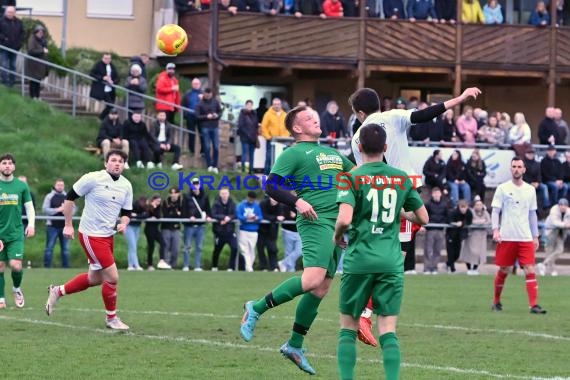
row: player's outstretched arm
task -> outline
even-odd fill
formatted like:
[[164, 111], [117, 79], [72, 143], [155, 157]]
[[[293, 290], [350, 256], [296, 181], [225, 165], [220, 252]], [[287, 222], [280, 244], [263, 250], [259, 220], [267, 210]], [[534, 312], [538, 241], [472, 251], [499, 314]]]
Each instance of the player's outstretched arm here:
[[449, 100], [445, 102], [434, 105], [426, 108], [422, 110], [415, 111], [411, 113], [410, 120], [412, 124], [422, 123], [427, 122], [443, 114], [446, 110], [454, 107], [466, 101], [471, 98], [475, 99], [481, 94], [481, 90], [475, 87], [472, 87], [467, 89], [458, 97]]
[[479, 88], [475, 87], [471, 87], [464, 90], [464, 91], [459, 97], [451, 99], [443, 103], [446, 109], [446, 110], [454, 107], [472, 98], [475, 100], [482, 92]]

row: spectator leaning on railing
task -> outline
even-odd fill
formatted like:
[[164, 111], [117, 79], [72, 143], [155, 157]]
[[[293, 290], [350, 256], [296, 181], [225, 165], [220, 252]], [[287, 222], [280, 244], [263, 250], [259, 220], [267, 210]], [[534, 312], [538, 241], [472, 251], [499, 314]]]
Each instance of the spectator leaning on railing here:
[[[25, 33], [22, 21], [16, 17], [16, 8], [12, 6], [5, 7], [4, 16], [0, 20], [0, 45], [18, 51], [20, 50], [23, 44], [25, 36]], [[1, 71], [0, 76], [2, 83], [10, 87], [14, 85], [15, 81], [15, 77], [13, 73], [9, 73], [9, 71], [16, 72], [16, 61], [17, 55], [14, 53], [2, 50], [0, 53], [0, 64], [3, 70]]]
[[462, 19], [463, 23], [470, 23], [477, 24], [477, 23], [481, 24], [485, 22], [484, 15], [480, 5], [479, 0], [462, 0], [463, 4], [462, 5]]
[[180, 106], [180, 97], [179, 82], [175, 75], [175, 70], [176, 66], [173, 62], [166, 65], [166, 70], [160, 73], [156, 81], [156, 97], [157, 101], [155, 104], [156, 111], [165, 111], [167, 116], [167, 121], [172, 124], [174, 124], [174, 119], [176, 111], [176, 106]]
[[94, 78], [90, 91], [90, 97], [105, 102], [105, 107], [99, 115], [99, 120], [104, 120], [114, 105], [116, 98], [116, 93], [114, 84], [119, 83], [118, 71], [111, 62], [112, 58], [110, 53], [104, 53], [101, 60], [94, 64], [90, 72], [90, 76]]

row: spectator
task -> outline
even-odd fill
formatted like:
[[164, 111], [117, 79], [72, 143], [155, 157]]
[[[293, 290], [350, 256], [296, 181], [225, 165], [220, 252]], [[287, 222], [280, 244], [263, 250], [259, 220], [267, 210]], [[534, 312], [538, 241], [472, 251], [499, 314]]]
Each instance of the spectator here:
[[258, 107], [256, 110], [257, 117], [258, 121], [258, 123], [261, 123], [263, 119], [265, 114], [268, 110], [267, 105], [267, 99], [263, 98], [260, 98], [259, 102]]
[[338, 104], [334, 101], [329, 101], [327, 104], [326, 111], [322, 113], [320, 118], [320, 122], [322, 133], [321, 137], [327, 137], [331, 139], [335, 139], [347, 136], [345, 125], [345, 121], [342, 115], [339, 111]]
[[478, 130], [478, 126], [477, 121], [473, 116], [473, 108], [470, 106], [465, 106], [462, 115], [457, 119], [456, 124], [457, 130], [461, 139], [465, 144], [470, 145], [475, 144], [475, 140], [477, 135]]
[[474, 201], [473, 209], [471, 210], [472, 216], [472, 227], [476, 226], [480, 228], [472, 228], [468, 230], [467, 238], [462, 246], [459, 261], [465, 262], [467, 269], [467, 275], [479, 275], [478, 269], [480, 265], [486, 263], [487, 249], [487, 229], [491, 222], [491, 217], [486, 209], [484, 204], [480, 198], [476, 197]]
[[477, 133], [479, 137], [480, 142], [497, 145], [504, 143], [505, 139], [505, 134], [503, 130], [499, 128], [498, 121], [495, 115], [491, 115], [488, 119], [488, 124], [479, 129]]
[[94, 78], [90, 91], [90, 97], [105, 103], [105, 107], [99, 115], [99, 120], [104, 120], [114, 105], [116, 98], [116, 94], [114, 84], [119, 82], [118, 72], [114, 65], [111, 63], [112, 58], [110, 53], [104, 53], [101, 60], [96, 63], [92, 68], [89, 75]]
[[466, 164], [466, 179], [470, 187], [473, 196], [478, 195], [481, 199], [485, 199], [486, 185], [485, 187], [484, 179], [487, 173], [486, 170], [486, 166], [484, 160], [481, 158], [479, 149], [474, 149], [469, 159]]
[[538, 127], [538, 135], [540, 144], [547, 145], [558, 145], [563, 143], [560, 139], [558, 130], [558, 126], [554, 120], [555, 112], [555, 107], [547, 107], [545, 111], [545, 117], [540, 123]]
[[400, 97], [396, 99], [395, 104], [395, 108], [398, 109], [403, 109], [403, 110], [407, 109], [407, 104], [406, 100], [402, 97]]
[[526, 169], [523, 175], [523, 181], [529, 184], [535, 188], [538, 200], [540, 199], [543, 210], [547, 210], [551, 205], [547, 186], [542, 182], [541, 167], [540, 163], [535, 159], [535, 151], [531, 144], [529, 145], [524, 155], [524, 159], [523, 159]]
[[556, 25], [557, 27], [561, 26], [566, 25], [566, 19], [565, 21], [566, 16], [565, 5], [565, 0], [557, 0], [556, 3]]
[[322, 3], [318, 0], [295, 0], [295, 14], [294, 12], [295, 17], [302, 17], [302, 15], [317, 15], [323, 18], [327, 18], [323, 11]]
[[195, 0], [174, 0], [175, 5], [176, 7], [176, 11], [177, 11], [179, 15], [184, 15], [182, 14], [189, 13], [199, 11], [198, 7]]
[[236, 10], [236, 12], [260, 12], [260, 8], [262, 1], [254, 0], [231, 0], [230, 4], [232, 8], [233, 6]]
[[258, 132], [259, 128], [257, 120], [257, 116], [253, 107], [253, 100], [247, 100], [244, 107], [240, 112], [238, 119], [238, 129], [237, 133], [240, 138], [242, 149], [242, 154], [241, 158], [242, 164], [241, 168], [244, 173], [247, 167], [248, 174], [252, 174], [254, 170], [254, 153], [256, 148], [259, 148]]
[[265, 174], [269, 174], [269, 171], [272, 164], [272, 151], [271, 140], [275, 137], [289, 137], [289, 133], [285, 127], [285, 121], [286, 113], [281, 106], [282, 104], [280, 98], [274, 98], [272, 101], [272, 107], [265, 113], [261, 122], [261, 133], [266, 141], [266, 151]]
[[442, 23], [448, 22], [455, 25], [457, 16], [457, 1], [451, 0], [435, 0], [436, 13], [439, 19], [439, 22]]
[[[142, 53], [138, 56], [134, 56], [130, 58], [130, 67], [131, 69], [134, 64], [138, 64], [141, 69], [141, 75], [147, 82], [148, 83], [147, 79], [146, 66], [150, 60], [150, 56], [146, 53]], [[130, 68], [129, 71], [130, 73]]]
[[123, 137], [129, 141], [129, 148], [132, 153], [132, 157], [136, 164], [137, 168], [145, 168], [145, 164], [148, 169], [154, 168], [155, 166], [151, 159], [151, 147], [154, 141], [148, 130], [146, 125], [142, 120], [142, 115], [137, 109], [132, 115], [131, 120], [126, 120], [123, 126]]
[[526, 122], [525, 117], [523, 113], [517, 112], [514, 116], [514, 124], [511, 128], [508, 135], [507, 142], [512, 145], [517, 155], [522, 156], [528, 147], [531, 143], [531, 131], [530, 127]]
[[446, 236], [447, 263], [447, 273], [456, 273], [455, 263], [459, 257], [463, 241], [467, 238], [468, 232], [468, 226], [470, 226], [472, 222], [473, 216], [469, 208], [468, 202], [463, 199], [457, 203], [457, 207], [452, 211], [449, 220], [449, 222], [453, 227], [446, 229]]
[[180, 164], [180, 157], [181, 151], [179, 146], [173, 142], [173, 134], [172, 127], [166, 120], [166, 113], [163, 111], [159, 111], [156, 116], [156, 120], [152, 124], [149, 133], [152, 139], [151, 148], [154, 154], [154, 163], [160, 168], [162, 168], [162, 157], [165, 152], [170, 152], [174, 154], [173, 161], [171, 168], [173, 170], [179, 170], [184, 167]]
[[254, 191], [249, 191], [246, 199], [239, 204], [236, 210], [236, 218], [240, 221], [239, 232], [239, 244], [240, 254], [244, 257], [245, 263], [245, 270], [248, 272], [253, 272], [253, 267], [255, 260], [255, 250], [258, 238], [258, 232], [261, 220], [263, 219], [263, 214], [258, 202], [256, 200], [257, 196]]
[[212, 218], [218, 221], [213, 224], [214, 242], [215, 243], [212, 258], [212, 271], [218, 271], [219, 256], [221, 251], [227, 243], [230, 247], [230, 257], [227, 271], [243, 270], [245, 261], [243, 257], [237, 254], [237, 242], [233, 220], [236, 218], [236, 206], [234, 202], [230, 197], [230, 192], [226, 187], [219, 190], [219, 195], [214, 202], [212, 209]]
[[477, 107], [473, 109], [473, 117], [476, 119], [477, 123], [477, 128], [479, 129], [485, 125], [487, 125], [488, 116], [488, 112], [478, 107]]
[[[175, 268], [177, 264], [180, 242], [180, 234], [181, 222], [161, 222], [161, 232], [163, 240], [165, 244], [165, 260], [171, 268]], [[182, 197], [177, 187], [172, 187], [169, 191], [169, 195], [166, 199], [162, 201], [161, 208], [161, 212], [162, 218], [169, 219], [180, 219], [182, 216]]]
[[425, 177], [425, 184], [431, 187], [438, 187], [439, 189], [443, 189], [445, 181], [446, 175], [446, 165], [443, 159], [442, 152], [438, 149], [433, 151], [432, 157], [428, 158], [423, 168], [423, 174]]
[[498, 118], [498, 124], [499, 128], [504, 132], [505, 139], [503, 140], [506, 141], [506, 137], [508, 136], [509, 132], [513, 125], [510, 115], [506, 112], [501, 112]]
[[550, 203], [554, 205], [557, 204], [558, 200], [566, 197], [567, 193], [568, 187], [563, 181], [564, 169], [562, 164], [558, 158], [556, 149], [554, 145], [551, 145], [547, 148], [546, 155], [540, 162], [541, 168], [542, 180], [548, 187]]
[[342, 17], [344, 16], [342, 4], [340, 0], [324, 0], [322, 7], [323, 7], [323, 13], [328, 17], [337, 18]]
[[[344, 16], [345, 17], [357, 17], [359, 16], [359, 12], [358, 8], [359, 0], [341, 0], [343, 8]], [[285, 14], [289, 14], [291, 13], [287, 13]]]
[[206, 227], [205, 222], [211, 220], [212, 212], [207, 194], [203, 190], [200, 185], [200, 179], [196, 177], [191, 180], [192, 187], [187, 195], [183, 197], [183, 210], [182, 215], [184, 219], [189, 219], [190, 223], [184, 223], [184, 256], [183, 271], [188, 271], [190, 264], [190, 252], [193, 243], [195, 256], [194, 271], [202, 271], [202, 250]]
[[457, 142], [461, 141], [458, 134], [454, 118], [454, 112], [452, 109], [448, 109], [438, 120], [437, 122], [442, 133], [442, 142]]
[[[52, 264], [53, 250], [58, 239], [59, 239], [61, 250], [61, 262], [63, 268], [69, 268], [70, 254], [70, 240], [63, 236], [63, 229], [65, 224], [65, 220], [52, 220], [48, 219], [46, 222], [46, 244], [44, 254], [44, 268], [51, 268]], [[59, 217], [63, 217], [63, 204], [67, 195], [65, 191], [65, 184], [63, 179], [56, 179], [53, 187], [49, 194], [46, 195], [44, 199], [42, 209], [45, 214], [49, 216]], [[77, 210], [74, 206], [74, 212]]]
[[559, 108], [555, 108], [553, 114], [553, 118], [556, 123], [558, 127], [558, 131], [560, 144], [565, 145], [570, 145], [570, 131], [568, 125], [566, 121], [562, 119], [562, 110]]
[[[300, 236], [297, 230], [296, 223], [285, 223], [281, 225], [284, 249], [284, 259], [279, 261], [278, 262], [278, 266], [281, 272], [295, 272], [297, 260], [302, 256], [302, 244]], [[283, 213], [285, 217], [285, 221], [295, 222], [297, 217], [297, 210], [286, 205], [283, 205], [284, 208]]]
[[142, 111], [145, 107], [145, 99], [137, 94], [145, 94], [147, 87], [147, 83], [146, 79], [142, 75], [142, 70], [141, 66], [137, 64], [133, 64], [130, 68], [130, 74], [127, 78], [126, 82], [125, 87], [132, 92], [128, 93], [127, 98], [127, 106], [130, 112], [137, 110]]
[[410, 0], [407, 2], [407, 6], [406, 13], [409, 21], [413, 22], [417, 20], [425, 20], [437, 22], [438, 20], [434, 5], [432, 0]]
[[[425, 123], [420, 123], [412, 125], [409, 130], [409, 137], [412, 141], [416, 141], [429, 142], [429, 124], [434, 124], [430, 121]], [[421, 102], [418, 106], [418, 110], [422, 110], [428, 107], [427, 103]]]
[[128, 264], [127, 271], [133, 271], [135, 270], [140, 271], [144, 269], [139, 265], [138, 253], [138, 244], [140, 236], [142, 221], [148, 218], [147, 203], [147, 199], [144, 195], [133, 202], [133, 206], [130, 223], [128, 224], [124, 234], [127, 245], [127, 254]]
[[568, 211], [568, 200], [563, 198], [558, 201], [558, 204], [553, 206], [550, 210], [549, 214], [545, 222], [547, 241], [545, 249], [546, 257], [542, 263], [537, 264], [537, 268], [541, 276], [548, 274], [556, 277], [558, 273], [555, 269], [555, 261], [564, 251], [564, 243], [567, 237], [570, 226], [570, 214]]
[[[443, 247], [445, 240], [444, 231], [444, 227], [430, 227], [426, 227], [426, 233], [424, 243], [424, 274], [429, 275], [429, 274], [436, 275], [440, 258], [440, 253]], [[441, 223], [446, 224], [449, 220], [447, 206], [442, 200], [442, 193], [440, 187], [433, 187], [431, 190], [431, 198], [425, 205], [430, 217], [430, 224]]]
[[159, 223], [155, 221], [161, 218], [161, 199], [160, 195], [154, 195], [150, 200], [147, 209], [148, 218], [145, 224], [144, 232], [147, 242], [147, 270], [154, 271], [155, 269], [153, 265], [153, 258], [155, 243], [159, 243], [159, 261], [157, 265], [157, 269], [172, 269], [169, 264], [166, 263], [165, 258], [165, 243], [159, 228]]
[[563, 164], [563, 180], [566, 185], [567, 185], [568, 189], [570, 189], [570, 151], [568, 150], [564, 152], [565, 157], [565, 161]]
[[[23, 44], [25, 36], [25, 31], [22, 21], [16, 17], [16, 10], [15, 6], [9, 6], [5, 8], [3, 17], [0, 20], [0, 44], [5, 47], [18, 51], [20, 50]], [[0, 63], [3, 69], [0, 76], [3, 84], [12, 87], [15, 82], [15, 77], [13, 73], [16, 71], [16, 62], [17, 54], [3, 50], [0, 53]]]
[[[270, 222], [268, 223], [259, 224], [259, 230], [257, 242], [257, 251], [259, 259], [259, 266], [261, 270], [278, 271], [277, 255], [278, 253], [277, 242], [279, 227], [279, 222], [281, 222], [285, 219], [284, 214], [284, 205], [279, 203], [272, 198], [267, 197], [262, 201], [260, 203], [260, 209], [264, 219]], [[267, 250], [267, 257], [265, 254], [265, 250]]]
[[[26, 62], [25, 74], [30, 77], [29, 80], [29, 94], [32, 99], [40, 99], [41, 82], [48, 74], [48, 69], [46, 63], [29, 59]], [[45, 36], [45, 30], [40, 24], [34, 27], [33, 32], [28, 39], [27, 50], [28, 55], [41, 60], [46, 60], [48, 51], [47, 46], [47, 42]]]
[[222, 111], [221, 106], [217, 99], [213, 98], [212, 90], [209, 88], [205, 88], [202, 98], [196, 108], [196, 116], [198, 120], [200, 130], [204, 137], [204, 152], [208, 169], [208, 172], [212, 172], [218, 174], [219, 140], [219, 121]]
[[481, 6], [478, 0], [462, 0], [463, 4], [462, 5], [462, 19], [463, 23], [472, 23], [477, 24], [477, 23], [481, 24], [485, 22], [485, 20]]
[[188, 135], [188, 146], [190, 154], [193, 155], [195, 150], [195, 141], [197, 130], [198, 130], [199, 134], [201, 154], [203, 151], [203, 147], [204, 147], [202, 131], [197, 129], [199, 125], [195, 110], [197, 106], [202, 98], [201, 82], [199, 78], [193, 78], [191, 82], [191, 89], [186, 92], [182, 101], [182, 105], [188, 109], [184, 114], [187, 123]]
[[389, 111], [393, 109], [392, 98], [387, 96], [386, 96], [382, 99], [382, 112], [384, 112]]
[[[114, 108], [112, 108], [106, 118], [102, 121], [96, 141], [98, 146], [101, 148], [104, 159], [111, 149], [121, 149], [128, 157], [129, 153], [129, 142], [126, 137], [124, 131], [124, 127], [121, 123], [118, 116], [118, 111]], [[129, 169], [129, 165], [125, 161], [125, 169]]]
[[497, 0], [488, 0], [487, 4], [483, 7], [484, 18], [485, 24], [491, 25], [494, 24], [503, 24], [503, 16], [501, 6]]
[[546, 26], [550, 24], [550, 13], [546, 6], [543, 0], [537, 0], [535, 9], [531, 13], [529, 19], [528, 24], [535, 26], [542, 27]]
[[407, 109], [409, 110], [413, 110], [417, 109], [418, 106], [420, 101], [419, 100], [416, 96], [412, 96], [409, 99], [408, 103], [407, 101]]
[[210, 6], [211, 0], [200, 0], [200, 10], [204, 11], [205, 10], [209, 10], [210, 8]]
[[[446, 173], [447, 186], [449, 187], [450, 191], [451, 204], [454, 208], [460, 199], [464, 199], [470, 202], [471, 200], [471, 189], [469, 185], [466, 181], [466, 171], [465, 164], [463, 161], [461, 153], [459, 150], [454, 150], [447, 162], [445, 174]], [[458, 198], [461, 191], [462, 198]]]
[[165, 111], [167, 116], [167, 121], [172, 124], [174, 124], [174, 120], [176, 109], [180, 104], [180, 95], [179, 82], [175, 75], [176, 64], [172, 63], [168, 63], [166, 66], [166, 70], [160, 73], [156, 81], [156, 89], [155, 96], [157, 99], [155, 106], [156, 111]]
[[[403, 0], [383, 0], [383, 5], [384, 15], [386, 19], [406, 19], [405, 9], [404, 7]], [[385, 112], [384, 108], [381, 112]]]

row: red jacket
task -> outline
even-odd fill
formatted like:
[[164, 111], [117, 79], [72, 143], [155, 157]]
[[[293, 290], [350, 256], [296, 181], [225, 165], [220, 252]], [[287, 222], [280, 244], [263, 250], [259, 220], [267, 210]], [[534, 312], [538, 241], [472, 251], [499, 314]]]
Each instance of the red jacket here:
[[343, 11], [342, 4], [340, 0], [334, 2], [331, 0], [325, 0], [323, 4], [323, 13], [328, 17], [343, 17]]
[[[177, 104], [175, 105], [180, 105], [180, 91], [173, 91], [172, 87], [179, 84], [178, 80], [175, 76], [169, 77], [166, 71], [162, 71], [159, 75], [156, 82], [156, 98], [167, 102]], [[156, 111], [175, 111], [175, 107], [164, 103], [156, 102], [155, 107]]]

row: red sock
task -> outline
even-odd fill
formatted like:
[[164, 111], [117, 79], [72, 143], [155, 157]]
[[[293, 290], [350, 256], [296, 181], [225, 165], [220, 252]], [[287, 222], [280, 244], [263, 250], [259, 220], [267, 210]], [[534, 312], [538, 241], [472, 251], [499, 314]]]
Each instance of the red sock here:
[[373, 302], [371, 297], [370, 297], [366, 306], [366, 308], [370, 309], [371, 311], [373, 308]]
[[507, 275], [507, 273], [505, 273], [500, 270], [499, 270], [496, 275], [494, 285], [494, 304], [500, 303], [500, 299], [501, 295]]
[[536, 278], [536, 274], [534, 273], [528, 273], [530, 274], [526, 274], [526, 288], [528, 296], [530, 308], [536, 305], [537, 304], [538, 288], [538, 284]]
[[71, 294], [83, 291], [87, 289], [91, 286], [88, 277], [88, 273], [81, 273], [68, 282], [63, 286], [63, 292], [61, 287], [59, 291], [61, 295]]
[[117, 285], [113, 283], [103, 282], [102, 287], [102, 295], [106, 310], [107, 319], [111, 319], [115, 318], [116, 314], [117, 289]]

